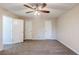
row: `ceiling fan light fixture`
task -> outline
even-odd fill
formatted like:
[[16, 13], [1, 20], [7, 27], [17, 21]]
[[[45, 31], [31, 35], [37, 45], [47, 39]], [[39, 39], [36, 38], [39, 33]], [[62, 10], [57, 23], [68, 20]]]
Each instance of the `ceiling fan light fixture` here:
[[40, 15], [40, 13], [37, 14]]
[[39, 15], [41, 14], [37, 11], [35, 11], [34, 15]]

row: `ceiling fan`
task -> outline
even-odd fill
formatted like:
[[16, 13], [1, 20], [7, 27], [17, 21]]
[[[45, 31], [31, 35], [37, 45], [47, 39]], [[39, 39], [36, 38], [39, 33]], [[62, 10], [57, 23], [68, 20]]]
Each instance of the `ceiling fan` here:
[[35, 14], [39, 14], [39, 12], [48, 13], [50, 13], [50, 11], [46, 10], [43, 9], [48, 5], [45, 3], [35, 3], [35, 5], [30, 5], [24, 4], [24, 6], [32, 10], [32, 11], [25, 12], [28, 13], [36, 12], [33, 14], [37, 15]]

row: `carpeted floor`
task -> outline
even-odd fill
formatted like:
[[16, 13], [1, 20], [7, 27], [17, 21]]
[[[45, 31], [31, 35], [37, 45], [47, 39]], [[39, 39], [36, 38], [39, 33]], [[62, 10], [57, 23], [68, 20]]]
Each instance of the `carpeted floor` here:
[[23, 41], [25, 42], [21, 43], [10, 45], [6, 45], [4, 46], [4, 50], [0, 52], [0, 55], [76, 55], [76, 53], [75, 53], [68, 48], [64, 46], [64, 45], [59, 42], [55, 40], [26, 40], [28, 41]]

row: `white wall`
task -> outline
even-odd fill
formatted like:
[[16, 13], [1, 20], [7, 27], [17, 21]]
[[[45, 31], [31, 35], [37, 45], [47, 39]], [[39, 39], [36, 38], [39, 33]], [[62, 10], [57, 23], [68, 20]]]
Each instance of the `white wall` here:
[[[25, 39], [37, 39], [38, 40], [40, 39], [40, 40], [45, 40], [45, 39], [52, 39], [52, 40], [55, 40], [56, 39], [56, 31], [55, 31], [55, 19], [52, 18], [42, 17], [42, 16], [35, 16], [29, 19], [27, 18], [25, 19]], [[28, 24], [29, 23], [29, 25]], [[28, 28], [30, 28], [28, 29]], [[29, 30], [29, 29], [31, 29]]]
[[74, 51], [79, 54], [79, 6], [78, 6], [74, 8], [62, 16], [58, 19], [57, 20], [57, 40], [61, 42], [68, 47]]
[[46, 34], [44, 34], [46, 39], [56, 39], [56, 30], [55, 26], [56, 28], [55, 24], [55, 20], [57, 19], [54, 19], [50, 20], [45, 20], [44, 25], [45, 23], [45, 28], [44, 33]]
[[30, 19], [29, 21], [25, 20], [25, 32], [24, 30], [25, 37], [24, 35], [25, 39], [32, 39], [32, 21]]
[[0, 52], [3, 48], [3, 46], [2, 42], [3, 44], [2, 39], [3, 39], [2, 34], [3, 30], [2, 32], [2, 16], [0, 14]]

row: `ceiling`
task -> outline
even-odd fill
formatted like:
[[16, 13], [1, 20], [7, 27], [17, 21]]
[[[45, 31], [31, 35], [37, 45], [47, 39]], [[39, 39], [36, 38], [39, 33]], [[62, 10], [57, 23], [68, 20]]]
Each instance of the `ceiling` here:
[[[46, 8], [51, 11], [50, 12], [49, 14], [44, 13], [46, 14], [42, 13], [41, 14], [41, 15], [47, 17], [45, 16], [55, 18], [60, 16], [64, 13], [71, 9], [71, 8], [76, 6], [77, 5], [79, 4], [77, 3], [47, 3], [47, 4]], [[30, 10], [31, 9], [26, 8], [28, 7], [22, 6], [25, 4], [21, 3], [0, 3], [0, 6], [5, 9], [19, 16], [26, 17], [34, 17], [35, 16], [34, 13], [28, 13], [30, 14], [26, 13], [24, 12], [26, 12]], [[34, 4], [33, 3], [33, 5], [34, 5]]]

